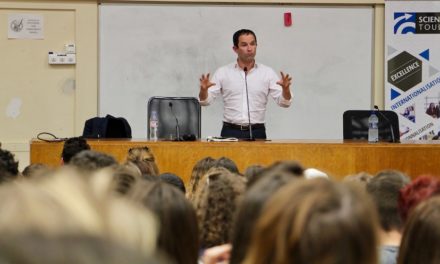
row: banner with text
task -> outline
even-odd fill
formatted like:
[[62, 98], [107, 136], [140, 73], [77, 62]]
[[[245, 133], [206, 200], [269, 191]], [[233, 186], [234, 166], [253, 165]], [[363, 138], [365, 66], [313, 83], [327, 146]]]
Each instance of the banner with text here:
[[395, 111], [399, 117], [401, 140], [420, 140], [436, 138], [440, 136], [440, 1], [386, 1], [385, 6], [385, 108]]

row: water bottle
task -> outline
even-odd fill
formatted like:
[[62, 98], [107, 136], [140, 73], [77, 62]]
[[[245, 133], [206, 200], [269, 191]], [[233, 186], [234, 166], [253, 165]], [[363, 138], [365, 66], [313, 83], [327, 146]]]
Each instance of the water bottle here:
[[378, 126], [379, 120], [374, 110], [373, 112], [372, 110], [371, 114], [368, 119], [368, 142], [371, 143], [375, 143], [379, 141], [379, 133]]
[[149, 139], [153, 141], [157, 141], [158, 139], [158, 130], [159, 126], [158, 115], [157, 111], [152, 111], [151, 116], [150, 114], [149, 129]]

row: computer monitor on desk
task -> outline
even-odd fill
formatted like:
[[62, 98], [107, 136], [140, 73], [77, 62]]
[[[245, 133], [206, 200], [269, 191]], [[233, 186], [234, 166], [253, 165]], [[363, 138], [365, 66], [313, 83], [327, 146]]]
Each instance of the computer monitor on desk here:
[[[353, 140], [368, 140], [368, 119], [371, 114], [371, 110], [346, 110], [343, 115], [343, 138]], [[392, 111], [386, 110], [380, 110], [376, 111], [379, 119], [379, 141], [390, 142], [400, 142], [399, 124], [398, 117], [396, 113]]]

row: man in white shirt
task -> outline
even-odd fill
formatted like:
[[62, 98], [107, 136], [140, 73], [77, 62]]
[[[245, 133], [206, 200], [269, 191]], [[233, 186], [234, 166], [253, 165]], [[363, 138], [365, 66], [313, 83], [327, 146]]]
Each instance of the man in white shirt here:
[[[255, 33], [247, 29], [242, 29], [234, 33], [233, 38], [233, 49], [237, 55], [237, 61], [231, 64], [219, 68], [210, 79], [210, 74], [203, 74], [200, 79], [200, 86], [199, 99], [202, 106], [208, 105], [220, 95], [223, 97], [224, 105], [223, 128], [222, 126], [221, 137], [234, 137], [244, 139], [266, 139], [265, 122], [265, 113], [269, 95], [273, 98], [278, 105], [282, 107], [290, 107], [292, 96], [290, 90], [290, 86], [292, 79], [289, 75], [281, 72], [281, 80], [277, 75], [273, 69], [255, 61], [257, 42]], [[251, 130], [249, 127], [249, 120], [251, 124]], [[246, 86], [248, 90], [248, 96], [246, 92]]]

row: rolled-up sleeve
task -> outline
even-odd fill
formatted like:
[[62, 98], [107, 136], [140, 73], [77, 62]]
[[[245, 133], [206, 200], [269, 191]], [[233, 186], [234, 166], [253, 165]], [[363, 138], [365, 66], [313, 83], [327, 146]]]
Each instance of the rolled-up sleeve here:
[[208, 97], [204, 100], [199, 100], [201, 106], [207, 106], [209, 105], [220, 95], [221, 91], [220, 81], [219, 74], [220, 74], [218, 70], [217, 70], [212, 77], [211, 80], [212, 83], [215, 83], [215, 85], [209, 88], [208, 91]]
[[293, 95], [290, 99], [290, 100], [285, 99], [282, 94], [282, 90], [281, 86], [276, 83], [280, 80], [280, 79], [276, 73], [272, 70], [270, 75], [269, 78], [270, 87], [269, 89], [269, 93], [276, 103], [280, 106], [286, 108], [290, 107], [291, 103], [292, 103]]

